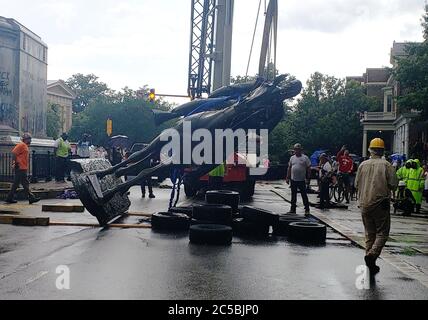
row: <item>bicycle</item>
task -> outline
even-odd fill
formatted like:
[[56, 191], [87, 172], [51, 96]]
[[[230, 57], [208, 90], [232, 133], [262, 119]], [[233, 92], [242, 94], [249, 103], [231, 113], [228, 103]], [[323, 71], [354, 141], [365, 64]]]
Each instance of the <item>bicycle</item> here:
[[334, 188], [333, 194], [334, 198], [337, 203], [342, 203], [345, 198], [347, 194], [348, 196], [350, 195], [346, 193], [350, 192], [346, 190], [346, 188], [343, 177], [343, 174], [339, 173], [337, 176], [337, 183], [335, 187]]

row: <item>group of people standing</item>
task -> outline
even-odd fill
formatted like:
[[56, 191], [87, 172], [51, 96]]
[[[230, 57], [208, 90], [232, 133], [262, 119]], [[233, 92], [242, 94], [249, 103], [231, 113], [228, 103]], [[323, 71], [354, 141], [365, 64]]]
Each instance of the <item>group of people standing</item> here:
[[[353, 159], [350, 156], [345, 145], [338, 153], [335, 161], [331, 163], [326, 153], [321, 153], [318, 169], [320, 204], [321, 209], [328, 207], [330, 202], [330, 197], [329, 193], [331, 182], [339, 173], [345, 187], [345, 194], [346, 202], [349, 203], [349, 198], [350, 190], [356, 170]], [[307, 186], [311, 176], [311, 162], [307, 156], [303, 152], [302, 145], [298, 143], [293, 146], [294, 154], [290, 159], [287, 174], [286, 183], [290, 184], [292, 195], [290, 213], [296, 213], [297, 192], [300, 191], [305, 208], [305, 213], [307, 216], [310, 212], [309, 203], [307, 195]]]
[[[331, 163], [326, 153], [320, 154], [319, 173], [321, 209], [329, 202], [329, 190], [332, 178], [336, 173], [341, 174], [346, 189], [354, 185], [358, 193], [359, 204], [365, 231], [366, 254], [364, 258], [371, 276], [376, 275], [381, 269], [375, 264], [389, 236], [391, 222], [390, 211], [392, 195], [395, 195], [395, 204], [399, 203], [405, 197], [411, 197], [416, 211], [420, 212], [423, 191], [428, 198], [428, 172], [427, 167], [423, 168], [419, 160], [415, 159], [409, 159], [403, 167], [394, 166], [385, 159], [385, 142], [379, 138], [375, 138], [369, 143], [370, 158], [364, 161], [357, 167], [344, 145], [337, 155], [335, 163]], [[305, 208], [305, 214], [309, 214], [309, 205], [305, 180], [310, 179], [311, 164], [309, 158], [302, 153], [302, 147], [297, 143], [294, 147], [294, 153], [289, 162], [286, 182], [291, 184], [292, 197], [290, 213], [295, 213], [296, 207], [297, 190], [301, 192]], [[349, 191], [348, 196], [345, 201], [349, 202]]]
[[426, 164], [423, 168], [419, 160], [420, 159], [408, 159], [402, 167], [397, 167], [396, 175], [399, 180], [399, 191], [394, 195], [395, 199], [394, 208], [401, 210], [405, 213], [402, 213], [407, 216], [414, 212], [418, 214], [420, 213], [424, 193], [428, 203], [428, 168]]

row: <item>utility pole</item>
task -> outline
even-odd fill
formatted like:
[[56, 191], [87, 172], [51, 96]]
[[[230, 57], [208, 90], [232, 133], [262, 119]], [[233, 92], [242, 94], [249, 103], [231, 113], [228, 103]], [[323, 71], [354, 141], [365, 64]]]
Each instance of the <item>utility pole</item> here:
[[233, 30], [234, 0], [217, 0], [216, 28], [214, 47], [215, 47], [214, 56], [213, 91], [223, 86], [230, 85], [231, 67], [232, 39]]

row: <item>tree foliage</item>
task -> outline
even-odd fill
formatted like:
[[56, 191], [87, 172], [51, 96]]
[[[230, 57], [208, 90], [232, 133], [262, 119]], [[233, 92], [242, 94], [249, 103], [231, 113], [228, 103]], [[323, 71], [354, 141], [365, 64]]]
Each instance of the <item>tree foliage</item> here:
[[96, 75], [92, 74], [85, 75], [78, 73], [66, 80], [66, 84], [76, 93], [76, 97], [73, 102], [73, 112], [78, 113], [84, 111], [91, 102], [105, 98], [106, 98], [113, 93], [106, 84], [97, 80], [99, 79]]
[[397, 100], [400, 111], [407, 111], [414, 109], [421, 111], [421, 120], [428, 120], [428, 4], [426, 7], [426, 12], [422, 20], [422, 25], [424, 29], [424, 33], [425, 41], [422, 43], [409, 43], [406, 48], [407, 56], [398, 59], [398, 65], [394, 73], [396, 80], [400, 83], [401, 93]]
[[47, 136], [55, 139], [59, 136], [61, 129], [62, 131], [61, 114], [60, 116], [61, 111], [60, 106], [49, 102], [47, 108], [46, 122], [47, 132]]
[[309, 154], [318, 149], [326, 149], [334, 154], [343, 144], [347, 145], [351, 152], [360, 153], [362, 141], [362, 131], [360, 121], [360, 114], [365, 111], [371, 111], [377, 109], [378, 103], [375, 99], [366, 96], [364, 87], [355, 82], [346, 83], [342, 80], [316, 72], [309, 79], [296, 105], [290, 107], [286, 112], [285, 118], [270, 135], [270, 154], [273, 161], [278, 162], [285, 162], [289, 155], [288, 152], [295, 143], [301, 143]]
[[132, 142], [139, 142], [148, 143], [162, 131], [166, 126], [156, 127], [154, 123], [152, 109], [168, 110], [170, 105], [162, 101], [158, 101], [154, 103], [149, 103], [143, 93], [145, 89], [137, 91], [125, 87], [123, 90], [112, 95], [108, 96], [104, 99], [96, 99], [87, 106], [84, 111], [73, 115], [73, 126], [70, 132], [70, 138], [74, 141], [80, 140], [83, 134], [86, 133], [91, 135], [91, 140], [94, 145], [106, 145], [109, 138], [106, 133], [106, 127], [107, 119], [113, 120], [113, 135], [125, 135], [129, 137]]

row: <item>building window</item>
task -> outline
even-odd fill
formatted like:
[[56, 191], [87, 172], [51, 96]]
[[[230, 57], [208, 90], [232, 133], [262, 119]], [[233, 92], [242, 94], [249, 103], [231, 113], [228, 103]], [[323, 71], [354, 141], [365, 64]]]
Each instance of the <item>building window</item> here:
[[23, 38], [23, 50], [25, 51], [27, 47], [27, 37], [24, 33]]
[[393, 104], [393, 99], [392, 95], [388, 95], [387, 98], [387, 109], [386, 111], [388, 112], [392, 112], [393, 110], [392, 106]]

